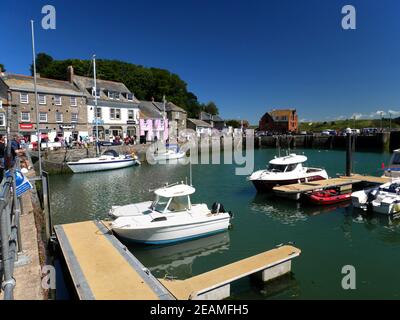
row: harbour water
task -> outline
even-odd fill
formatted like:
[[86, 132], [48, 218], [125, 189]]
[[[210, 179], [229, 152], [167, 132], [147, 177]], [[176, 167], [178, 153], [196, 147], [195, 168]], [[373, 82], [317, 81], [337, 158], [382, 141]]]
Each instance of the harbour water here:
[[[169, 277], [184, 279], [272, 248], [278, 244], [292, 242], [302, 250], [302, 255], [293, 262], [293, 274], [262, 287], [251, 285], [250, 280], [242, 280], [233, 287], [233, 299], [346, 299], [377, 298], [400, 299], [400, 275], [396, 270], [400, 262], [400, 222], [384, 216], [372, 215], [365, 216], [359, 211], [348, 205], [322, 207], [276, 198], [270, 195], [258, 195], [246, 176], [235, 176], [235, 165], [203, 165], [193, 165], [193, 183], [197, 190], [191, 202], [206, 202], [209, 206], [217, 200], [234, 213], [233, 228], [227, 232], [210, 237], [165, 247], [130, 246], [131, 251], [158, 277]], [[163, 183], [183, 181], [189, 176], [189, 167], [180, 165], [144, 165], [113, 171], [83, 174], [50, 176], [52, 220], [54, 224], [59, 224], [96, 219], [104, 219], [112, 205], [120, 205], [153, 199], [149, 189], [160, 187]], [[295, 151], [309, 157], [308, 165], [322, 167], [332, 176], [345, 171], [345, 153], [341, 151], [304, 149]], [[354, 153], [354, 172], [373, 175], [382, 175], [381, 162], [387, 163], [390, 157], [388, 153], [366, 153]], [[346, 265], [353, 265], [356, 270], [356, 290], [343, 290], [341, 284], [343, 276], [342, 267]], [[255, 169], [264, 168], [266, 164], [277, 152], [273, 149], [255, 149]]]

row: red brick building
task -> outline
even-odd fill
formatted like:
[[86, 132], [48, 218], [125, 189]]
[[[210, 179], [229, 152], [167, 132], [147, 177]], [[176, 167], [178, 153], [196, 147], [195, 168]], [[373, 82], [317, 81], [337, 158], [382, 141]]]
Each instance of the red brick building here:
[[261, 131], [265, 131], [281, 133], [296, 133], [298, 130], [298, 117], [296, 109], [275, 109], [263, 115], [259, 122], [259, 128]]

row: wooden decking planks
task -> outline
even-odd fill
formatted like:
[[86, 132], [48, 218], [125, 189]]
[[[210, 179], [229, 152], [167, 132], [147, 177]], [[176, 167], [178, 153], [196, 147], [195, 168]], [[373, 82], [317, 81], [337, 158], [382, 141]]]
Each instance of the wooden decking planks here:
[[382, 177], [366, 176], [358, 174], [354, 174], [350, 177], [344, 176], [337, 177], [339, 178], [334, 178], [323, 180], [286, 185], [275, 187], [273, 189], [276, 193], [291, 194], [304, 193], [313, 191], [317, 190], [356, 184], [359, 183], [366, 183], [383, 184], [391, 180], [390, 178]]
[[275, 187], [272, 189], [276, 192], [283, 193], [301, 193], [313, 191], [315, 190], [329, 188], [342, 186], [349, 185], [362, 182], [362, 180], [354, 178], [333, 178], [331, 179], [321, 180], [317, 181], [286, 185]]
[[292, 259], [300, 255], [301, 250], [292, 246], [283, 246], [239, 261], [199, 275], [185, 280], [159, 280], [176, 298], [186, 300], [199, 294], [230, 283], [244, 277]]
[[[363, 182], [370, 183], [383, 184], [388, 182], [392, 179], [389, 177], [383, 177], [369, 176], [357, 174], [354, 174], [350, 177], [353, 179], [361, 180]], [[342, 178], [347, 178], [348, 180], [348, 177], [344, 176], [339, 177]]]
[[55, 226], [56, 234], [77, 292], [80, 299], [85, 300], [89, 299], [112, 300], [116, 299], [137, 300], [174, 299], [168, 292], [152, 275], [145, 272], [143, 267], [137, 259], [117, 241], [100, 222], [88, 221], [86, 222], [76, 223], [58, 226]]

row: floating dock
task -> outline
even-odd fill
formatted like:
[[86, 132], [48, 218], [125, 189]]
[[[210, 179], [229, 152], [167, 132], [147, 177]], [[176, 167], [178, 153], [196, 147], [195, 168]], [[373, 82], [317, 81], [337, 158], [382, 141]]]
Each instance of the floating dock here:
[[283, 275], [291, 271], [291, 260], [300, 255], [301, 251], [297, 248], [286, 245], [233, 263], [193, 277], [185, 280], [160, 280], [163, 285], [178, 299], [183, 300], [218, 300], [230, 297], [230, 284], [233, 282], [250, 275], [257, 275], [263, 283]]
[[300, 255], [301, 251], [297, 248], [285, 245], [185, 280], [177, 280], [157, 279], [150, 272], [110, 231], [106, 222], [92, 221], [54, 226], [55, 233], [78, 297], [82, 300], [137, 300], [214, 299], [223, 299], [230, 296], [230, 283], [250, 275], [254, 275], [264, 282], [274, 279], [291, 271], [291, 260]]
[[298, 195], [311, 192], [318, 190], [333, 188], [340, 188], [341, 191], [348, 191], [352, 189], [353, 185], [362, 184], [382, 184], [386, 183], [390, 181], [390, 177], [382, 177], [366, 176], [358, 174], [354, 174], [350, 176], [341, 176], [337, 178], [307, 182], [293, 184], [274, 187], [273, 190], [277, 195], [293, 198], [298, 198]]

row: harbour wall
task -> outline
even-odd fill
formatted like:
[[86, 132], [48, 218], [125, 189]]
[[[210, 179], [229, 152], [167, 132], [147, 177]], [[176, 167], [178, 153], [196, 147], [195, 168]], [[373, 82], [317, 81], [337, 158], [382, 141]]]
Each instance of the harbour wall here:
[[[346, 136], [328, 136], [306, 135], [299, 135], [295, 136], [289, 135], [281, 135], [279, 136], [267, 136], [255, 138], [255, 147], [267, 147], [276, 148], [278, 147], [286, 149], [304, 148], [327, 149], [346, 149]], [[356, 136], [354, 144], [354, 150], [359, 151], [368, 150], [380, 152], [393, 150], [400, 147], [400, 132], [385, 133], [387, 132], [369, 136]]]

